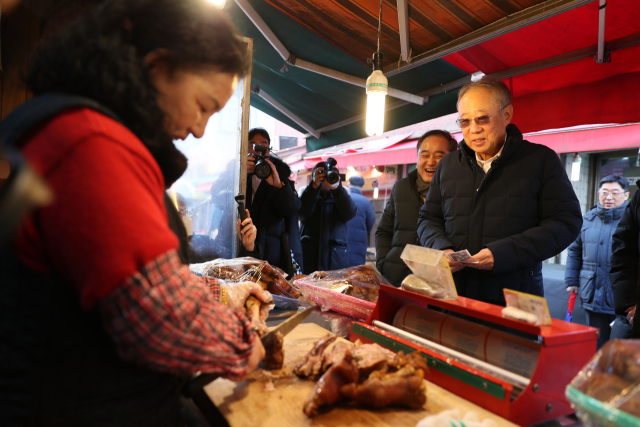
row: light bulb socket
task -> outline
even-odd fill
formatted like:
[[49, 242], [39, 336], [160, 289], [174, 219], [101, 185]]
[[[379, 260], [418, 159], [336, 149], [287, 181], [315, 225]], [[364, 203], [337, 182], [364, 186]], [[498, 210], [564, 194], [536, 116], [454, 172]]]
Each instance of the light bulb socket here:
[[371, 61], [373, 71], [378, 70], [382, 70], [384, 60], [382, 52], [374, 52]]

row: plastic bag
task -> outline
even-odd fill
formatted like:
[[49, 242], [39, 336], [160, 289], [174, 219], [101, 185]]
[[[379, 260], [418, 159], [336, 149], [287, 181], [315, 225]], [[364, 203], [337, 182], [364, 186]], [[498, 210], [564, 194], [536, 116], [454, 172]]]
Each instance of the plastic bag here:
[[640, 425], [640, 340], [613, 340], [606, 343], [582, 369], [567, 388], [566, 395], [575, 408], [578, 415], [587, 426], [615, 426]]
[[190, 265], [191, 271], [197, 275], [214, 277], [229, 282], [240, 282], [251, 281], [259, 284], [273, 294], [280, 295], [290, 298], [299, 298], [299, 292], [286, 281], [281, 270], [276, 267], [271, 266], [268, 262], [248, 257], [228, 259], [219, 259], [204, 263]]
[[413, 274], [414, 278], [407, 277], [401, 287], [406, 290], [423, 294], [434, 298], [450, 300], [457, 300], [458, 297], [448, 260], [443, 251], [436, 250], [413, 245], [406, 245], [400, 257], [411, 270]]
[[366, 301], [373, 302], [377, 302], [380, 285], [382, 283], [389, 285], [390, 284], [371, 267], [364, 265], [344, 269], [331, 271], [318, 271], [304, 277], [298, 278], [293, 282], [298, 286], [306, 284], [343, 294]]

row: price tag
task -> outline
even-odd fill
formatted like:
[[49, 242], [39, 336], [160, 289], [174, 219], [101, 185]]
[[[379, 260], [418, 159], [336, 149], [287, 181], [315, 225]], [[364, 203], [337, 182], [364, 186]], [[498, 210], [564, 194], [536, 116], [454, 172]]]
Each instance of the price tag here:
[[551, 325], [551, 318], [546, 299], [542, 297], [508, 289], [503, 289], [507, 307], [514, 307], [537, 316], [538, 320], [535, 324], [539, 325]]

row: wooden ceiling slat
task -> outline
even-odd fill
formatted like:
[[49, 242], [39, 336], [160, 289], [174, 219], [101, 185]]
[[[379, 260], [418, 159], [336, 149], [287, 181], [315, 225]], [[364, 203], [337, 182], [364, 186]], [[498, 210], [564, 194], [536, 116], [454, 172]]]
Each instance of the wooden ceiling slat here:
[[[426, 52], [523, 9], [541, 3], [546, 0], [409, 0], [409, 22], [410, 44], [413, 56]], [[360, 61], [364, 63], [376, 49], [379, 5], [379, 0], [265, 0], [271, 5], [297, 21]], [[388, 63], [400, 57], [400, 42], [396, 4], [396, 0], [383, 0], [381, 46]]]

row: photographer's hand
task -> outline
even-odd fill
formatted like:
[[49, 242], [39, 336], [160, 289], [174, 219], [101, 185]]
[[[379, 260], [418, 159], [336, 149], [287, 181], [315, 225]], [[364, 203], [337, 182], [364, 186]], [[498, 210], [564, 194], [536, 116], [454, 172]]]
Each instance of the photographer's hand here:
[[332, 185], [330, 184], [325, 180], [324, 179], [323, 186], [328, 190], [336, 190], [340, 185], [341, 180]]
[[278, 173], [273, 163], [267, 159], [265, 159], [266, 163], [268, 163], [271, 168], [272, 173], [271, 174], [266, 180], [267, 183], [277, 188], [282, 188], [283, 186]]
[[314, 171], [313, 176], [312, 184], [315, 189], [319, 188], [325, 180], [325, 173], [324, 168], [319, 168]]
[[250, 174], [254, 172], [255, 168], [255, 158], [250, 154], [248, 154], [247, 159], [247, 174]]

